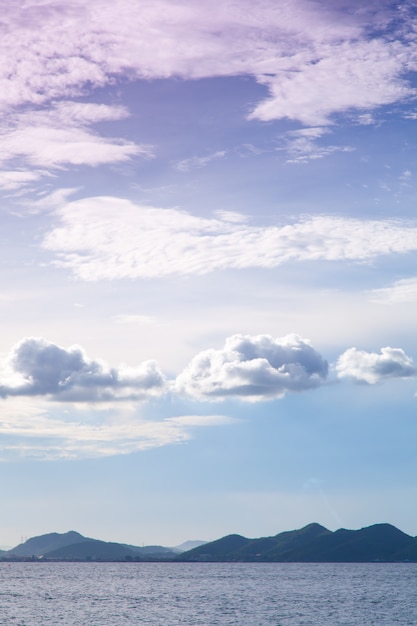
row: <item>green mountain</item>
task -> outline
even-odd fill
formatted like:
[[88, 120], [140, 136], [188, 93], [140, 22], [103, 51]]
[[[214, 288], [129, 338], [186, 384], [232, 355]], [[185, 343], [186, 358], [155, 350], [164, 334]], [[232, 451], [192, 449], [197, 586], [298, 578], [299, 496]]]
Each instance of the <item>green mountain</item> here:
[[284, 532], [275, 536], [256, 539], [248, 539], [239, 535], [230, 535], [191, 550], [178, 556], [176, 560], [183, 561], [238, 562], [367, 562], [378, 561], [390, 562], [397, 561], [417, 561], [417, 538], [411, 537], [389, 524], [379, 524], [358, 530], [348, 530], [342, 529], [332, 532], [320, 525], [314, 523], [298, 530]]
[[44, 555], [47, 559], [56, 560], [96, 560], [106, 561], [143, 560], [138, 553], [124, 545], [112, 542], [107, 542], [91, 539], [87, 540], [50, 551]]
[[76, 543], [83, 541], [87, 541], [87, 539], [77, 532], [73, 531], [61, 534], [59, 533], [51, 533], [31, 538], [6, 552], [7, 555], [12, 555], [25, 557], [36, 556], [42, 556], [51, 551]]
[[27, 558], [34, 557], [55, 560], [99, 560], [108, 561], [131, 560], [161, 560], [172, 559], [179, 553], [171, 549], [160, 546], [153, 546], [139, 547], [111, 542], [106, 542], [85, 537], [77, 532], [71, 531], [63, 534], [53, 533], [31, 538], [0, 556], [0, 558]]
[[409, 536], [390, 524], [378, 524], [357, 530], [340, 529], [333, 532], [315, 522], [300, 529], [280, 533], [274, 536], [249, 539], [237, 534], [229, 535], [178, 554], [178, 549], [159, 546], [140, 547], [88, 538], [74, 531], [61, 534], [52, 533], [32, 538], [10, 550], [0, 554], [0, 560], [41, 558], [47, 560], [70, 561], [156, 561], [227, 562], [370, 562], [375, 561], [390, 562], [417, 561], [417, 538]]

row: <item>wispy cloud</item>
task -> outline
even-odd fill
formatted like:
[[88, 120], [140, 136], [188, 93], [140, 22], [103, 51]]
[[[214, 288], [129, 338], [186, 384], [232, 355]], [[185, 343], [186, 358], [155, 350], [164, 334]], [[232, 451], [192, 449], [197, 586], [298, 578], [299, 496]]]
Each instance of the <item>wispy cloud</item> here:
[[224, 158], [226, 154], [226, 151], [217, 151], [217, 152], [204, 156], [196, 156], [180, 161], [176, 166], [177, 169], [181, 171], [186, 172], [196, 168], [201, 168], [207, 166], [211, 161], [219, 159]]
[[316, 127], [304, 128], [287, 132], [284, 138], [284, 149], [289, 153], [288, 163], [305, 163], [309, 161], [323, 158], [335, 152], [351, 152], [354, 150], [351, 146], [326, 145], [319, 144], [317, 140], [330, 132], [328, 128], [321, 126]]
[[7, 170], [3, 171], [0, 171], [0, 189], [7, 191], [25, 188], [31, 183], [40, 179], [44, 174], [43, 172], [34, 170]]
[[112, 106], [72, 102], [62, 102], [56, 104], [47, 110], [36, 110], [19, 113], [8, 117], [8, 124], [0, 130], [0, 163], [15, 162], [18, 158], [23, 165], [39, 168], [60, 168], [70, 165], [88, 165], [93, 166], [127, 160], [136, 155], [148, 156], [152, 153], [150, 146], [139, 146], [128, 140], [104, 138], [94, 133], [89, 127], [98, 122], [121, 119], [127, 115], [125, 108]]
[[203, 274], [217, 270], [252, 268], [273, 268], [290, 261], [367, 261], [383, 255], [417, 251], [417, 224], [395, 220], [365, 220], [327, 216], [307, 217], [301, 221], [280, 226], [254, 226], [238, 223], [222, 218], [202, 218], [177, 209], [165, 209], [136, 205], [129, 201], [110, 197], [97, 197], [76, 201], [68, 204], [56, 213], [61, 223], [44, 238], [43, 246], [57, 255], [56, 264], [73, 272], [78, 278], [88, 281], [124, 278], [146, 278], [179, 274]]
[[403, 279], [396, 282], [391, 287], [376, 289], [371, 292], [371, 300], [375, 302], [399, 303], [406, 302], [412, 302], [417, 301], [417, 277], [413, 277], [411, 278]]
[[27, 398], [13, 398], [6, 401], [0, 399], [0, 434], [1, 444], [0, 461], [4, 461], [27, 458], [37, 460], [66, 460], [105, 457], [124, 454], [129, 454], [147, 449], [186, 442], [191, 439], [195, 428], [221, 426], [237, 421], [225, 415], [183, 415], [157, 420], [146, 420], [137, 415], [137, 411], [130, 409], [104, 412], [100, 415], [78, 409], [75, 413], [68, 412], [63, 415], [61, 409], [57, 416], [51, 407]]

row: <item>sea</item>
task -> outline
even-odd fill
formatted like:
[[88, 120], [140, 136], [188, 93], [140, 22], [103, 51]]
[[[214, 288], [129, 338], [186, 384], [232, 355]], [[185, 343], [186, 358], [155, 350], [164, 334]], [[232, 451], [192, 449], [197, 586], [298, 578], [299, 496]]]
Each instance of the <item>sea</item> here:
[[386, 564], [382, 563], [355, 564], [243, 563], [44, 563], [4, 563], [0, 564], [0, 624], [10, 626], [45, 626], [50, 625], [103, 626], [148, 625], [225, 626], [290, 626], [417, 626], [417, 563]]

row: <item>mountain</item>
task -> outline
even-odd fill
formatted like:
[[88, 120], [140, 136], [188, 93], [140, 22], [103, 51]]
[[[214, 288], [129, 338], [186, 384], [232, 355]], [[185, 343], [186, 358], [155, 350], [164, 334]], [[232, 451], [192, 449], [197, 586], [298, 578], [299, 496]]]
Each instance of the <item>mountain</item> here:
[[47, 559], [58, 560], [90, 560], [113, 561], [136, 560], [143, 560], [138, 553], [122, 544], [91, 539], [77, 543], [65, 546], [49, 552], [44, 555]]
[[63, 534], [53, 533], [31, 538], [8, 551], [0, 554], [0, 558], [12, 558], [17, 557], [26, 558], [33, 557], [57, 560], [105, 560], [109, 561], [130, 560], [171, 560], [179, 553], [169, 548], [158, 546], [139, 547], [111, 542], [106, 542], [85, 537], [74, 530]]
[[318, 524], [314, 523], [297, 530], [284, 532], [275, 536], [256, 539], [248, 539], [239, 535], [230, 535], [191, 550], [178, 556], [177, 561], [243, 562], [328, 562], [417, 561], [417, 539], [406, 534], [389, 524], [379, 524], [357, 530], [342, 529], [332, 532]]
[[172, 548], [170, 549], [174, 551], [174, 552], [181, 553], [201, 546], [208, 542], [200, 540], [189, 540], [179, 545]]
[[51, 533], [31, 538], [8, 551], [5, 554], [19, 556], [42, 556], [51, 551], [76, 543], [88, 540], [79, 533], [74, 531], [70, 531], [62, 534], [58, 533]]
[[[274, 536], [249, 539], [237, 534], [232, 534], [208, 543], [200, 542], [187, 542], [176, 548], [167, 548], [160, 546], [148, 546], [142, 547], [88, 538], [73, 530], [63, 534], [55, 533], [34, 537], [8, 551], [0, 552], [0, 560], [9, 559], [38, 559], [65, 561], [166, 561], [211, 562], [370, 562], [375, 561], [390, 562], [417, 561], [417, 538], [409, 536], [390, 524], [378, 524], [357, 530], [340, 529], [333, 532], [315, 522], [300, 529], [280, 533]], [[179, 554], [180, 550], [196, 543], [200, 545]]]

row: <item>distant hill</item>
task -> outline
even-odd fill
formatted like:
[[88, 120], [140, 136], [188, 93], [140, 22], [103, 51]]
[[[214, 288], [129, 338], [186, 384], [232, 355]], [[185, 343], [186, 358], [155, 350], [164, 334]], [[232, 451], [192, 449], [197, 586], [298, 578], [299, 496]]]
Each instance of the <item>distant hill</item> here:
[[358, 530], [348, 530], [342, 529], [332, 532], [320, 525], [314, 523], [298, 530], [284, 532], [275, 536], [256, 539], [248, 539], [239, 535], [230, 535], [191, 550], [178, 556], [176, 560], [183, 561], [238, 562], [364, 562], [381, 561], [385, 562], [408, 561], [417, 561], [417, 539], [406, 534], [389, 524], [379, 524]]
[[132, 560], [143, 560], [138, 553], [122, 544], [91, 539], [53, 550], [44, 555], [47, 559], [60, 560], [98, 560], [109, 561]]
[[79, 533], [74, 531], [70, 531], [62, 534], [58, 533], [51, 533], [31, 538], [8, 551], [6, 554], [20, 556], [42, 556], [53, 550], [55, 550], [73, 544], [88, 540]]
[[176, 552], [181, 553], [201, 546], [208, 542], [205, 541], [199, 540], [190, 540], [172, 548], [170, 549]]
[[139, 547], [111, 542], [106, 542], [85, 537], [74, 530], [63, 534], [53, 533], [31, 538], [8, 551], [0, 554], [0, 558], [11, 558], [15, 557], [26, 558], [34, 557], [55, 560], [103, 560], [108, 561], [131, 560], [161, 560], [172, 559], [179, 553], [171, 549], [160, 546], [153, 546]]
[[[280, 533], [274, 536], [249, 539], [237, 534], [232, 534], [211, 542], [187, 542], [176, 548], [167, 548], [160, 546], [148, 546], [142, 547], [88, 538], [73, 530], [63, 534], [52, 533], [32, 538], [8, 551], [0, 552], [0, 560], [9, 559], [38, 559], [64, 561], [172, 561], [203, 562], [401, 562], [406, 561], [417, 562], [417, 538], [409, 536], [390, 524], [378, 524], [357, 530], [340, 529], [333, 532], [314, 522], [300, 529]], [[179, 553], [184, 548], [197, 543], [198, 545], [186, 551]]]

